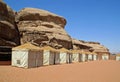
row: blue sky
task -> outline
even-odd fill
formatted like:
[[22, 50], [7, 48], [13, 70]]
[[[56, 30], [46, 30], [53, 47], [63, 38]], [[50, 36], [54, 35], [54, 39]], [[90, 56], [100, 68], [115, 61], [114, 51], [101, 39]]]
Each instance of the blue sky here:
[[109, 48], [111, 52], [120, 52], [120, 34], [119, 36], [120, 30], [120, 0], [4, 0], [10, 7], [16, 11], [18, 11], [23, 8], [27, 7], [31, 7], [43, 9], [59, 15], [64, 17], [67, 21], [67, 26], [66, 24], [65, 30], [73, 37], [81, 40], [90, 41], [95, 41], [99, 42], [103, 45]]

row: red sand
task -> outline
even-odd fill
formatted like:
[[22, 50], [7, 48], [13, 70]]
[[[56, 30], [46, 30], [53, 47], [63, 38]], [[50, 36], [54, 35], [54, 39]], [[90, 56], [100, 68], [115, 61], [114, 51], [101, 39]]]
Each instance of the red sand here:
[[0, 66], [0, 82], [120, 82], [120, 62], [118, 61], [110, 60], [108, 61], [94, 61], [82, 63], [67, 64], [61, 65], [48, 66], [36, 68], [26, 69], [14, 67], [8, 66]]

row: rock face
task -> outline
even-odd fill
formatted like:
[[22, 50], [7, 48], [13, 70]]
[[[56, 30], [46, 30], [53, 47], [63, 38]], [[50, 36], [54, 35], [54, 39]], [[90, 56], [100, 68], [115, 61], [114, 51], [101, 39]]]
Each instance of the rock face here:
[[66, 20], [64, 18], [54, 14], [47, 11], [33, 8], [25, 8], [23, 9], [16, 14], [16, 20], [18, 28], [20, 32], [21, 40], [21, 44], [28, 42], [31, 42], [36, 44], [40, 46], [46, 45], [50, 45], [56, 48], [64, 47], [68, 49], [71, 49], [72, 47], [72, 40], [70, 36], [68, 35], [64, 29], [64, 27], [66, 24]]
[[15, 16], [14, 12], [11, 8], [1, 1], [0, 2], [0, 46], [10, 46], [11, 47], [16, 46], [20, 44], [19, 37], [19, 32], [15, 23]]
[[87, 42], [79, 40], [73, 39], [70, 37], [64, 29], [65, 25], [66, 25], [66, 21], [64, 18], [50, 12], [44, 10], [32, 8], [25, 8], [16, 13], [8, 6], [3, 2], [0, 0], [0, 48], [5, 47], [7, 46], [12, 47], [22, 44], [26, 43], [27, 42], [31, 42], [36, 45], [42, 46], [47, 45], [49, 45], [55, 48], [59, 48], [63, 47], [69, 49], [82, 49], [97, 52], [109, 52], [109, 50], [103, 46], [96, 42]]
[[97, 42], [87, 42], [80, 40], [72, 39], [73, 47], [73, 49], [85, 49], [91, 51], [102, 53], [109, 53], [109, 50], [105, 47], [99, 43]]
[[93, 48], [87, 45], [85, 45], [84, 41], [80, 41], [76, 39], [72, 39], [73, 49], [77, 50], [81, 49], [85, 49], [89, 50], [91, 48]]

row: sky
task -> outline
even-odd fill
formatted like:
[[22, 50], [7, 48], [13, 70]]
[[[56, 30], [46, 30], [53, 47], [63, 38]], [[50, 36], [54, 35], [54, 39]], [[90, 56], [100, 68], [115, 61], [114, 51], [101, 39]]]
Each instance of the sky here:
[[37, 8], [46, 10], [61, 16], [65, 18], [67, 21], [67, 25], [66, 23], [65, 29], [71, 37], [81, 40], [90, 41], [99, 42], [103, 45], [107, 47], [110, 51], [111, 52], [120, 52], [120, 34], [119, 36], [120, 30], [120, 0], [4, 0], [12, 9], [16, 11], [20, 11], [22, 8], [29, 7]]

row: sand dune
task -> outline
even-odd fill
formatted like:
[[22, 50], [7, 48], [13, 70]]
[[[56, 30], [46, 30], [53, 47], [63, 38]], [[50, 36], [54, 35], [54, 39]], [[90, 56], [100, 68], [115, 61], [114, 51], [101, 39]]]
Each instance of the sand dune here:
[[36, 68], [26, 69], [14, 67], [8, 66], [0, 66], [0, 82], [120, 82], [120, 62], [118, 61], [114, 61], [111, 60], [107, 61], [94, 61], [82, 63], [67, 64], [61, 65], [48, 66]]

